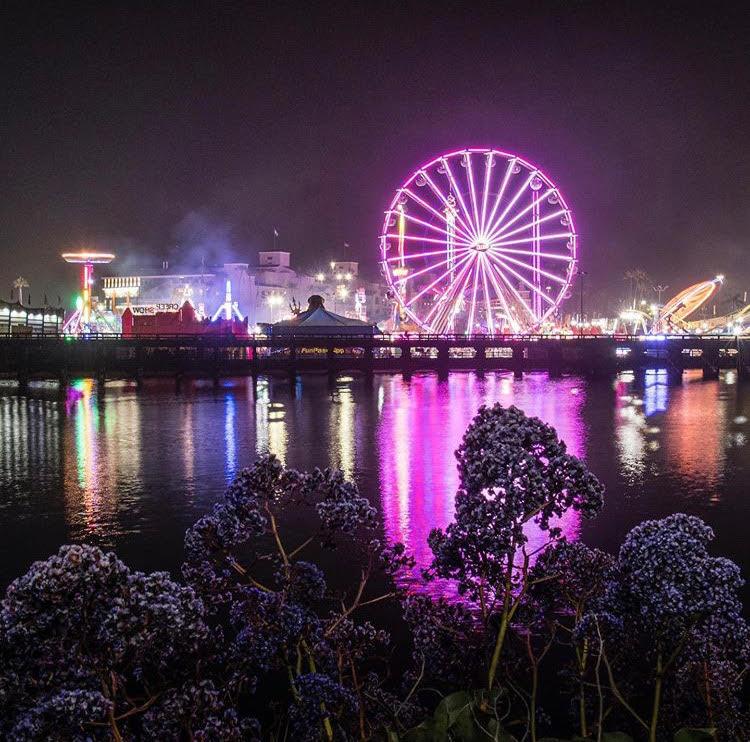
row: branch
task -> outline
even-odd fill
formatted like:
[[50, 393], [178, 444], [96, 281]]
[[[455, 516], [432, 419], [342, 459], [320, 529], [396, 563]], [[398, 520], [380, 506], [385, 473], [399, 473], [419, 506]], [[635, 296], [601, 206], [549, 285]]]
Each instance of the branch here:
[[611, 667], [603, 647], [602, 648], [602, 658], [605, 664], [607, 671], [611, 689], [615, 696], [625, 709], [629, 711], [634, 718], [642, 725], [644, 729], [649, 730], [650, 727], [643, 719], [630, 705], [625, 699], [616, 684], [613, 675]]

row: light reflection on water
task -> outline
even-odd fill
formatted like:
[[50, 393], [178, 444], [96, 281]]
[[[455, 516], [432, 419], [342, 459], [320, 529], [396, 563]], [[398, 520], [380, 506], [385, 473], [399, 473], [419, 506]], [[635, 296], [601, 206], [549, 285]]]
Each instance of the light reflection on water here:
[[[460, 443], [467, 424], [480, 405], [490, 405], [498, 401], [507, 406], [513, 404], [553, 425], [572, 453], [583, 457], [586, 433], [580, 413], [586, 395], [580, 392], [578, 379], [566, 379], [555, 383], [555, 394], [546, 393], [548, 382], [545, 376], [528, 376], [524, 381], [514, 381], [509, 377], [489, 376], [482, 381], [472, 376], [450, 376], [445, 384], [432, 375], [413, 378], [408, 395], [401, 393], [402, 380], [394, 377], [387, 381], [386, 397], [391, 403], [384, 409], [378, 428], [380, 488], [381, 504], [387, 534], [390, 540], [403, 542], [416, 557], [418, 569], [429, 564], [431, 553], [426, 539], [433, 528], [447, 526], [452, 520], [458, 478], [454, 453]], [[579, 515], [570, 511], [557, 523], [570, 540], [578, 538]], [[535, 528], [528, 527], [529, 550], [533, 551], [544, 543], [544, 535]]]
[[[54, 387], [32, 388], [27, 397], [14, 396], [11, 388], [0, 389], [0, 542], [4, 544], [0, 581], [4, 583], [67, 541], [85, 541], [116, 549], [130, 564], [145, 569], [175, 569], [181, 560], [183, 531], [217, 499], [236, 471], [267, 450], [296, 468], [339, 467], [381, 508], [387, 538], [405, 541], [423, 566], [429, 562], [428, 531], [451, 522], [457, 479], [454, 450], [480, 404], [513, 404], [555, 426], [571, 452], [583, 458], [607, 486], [605, 511], [594, 521], [580, 521], [576, 514], [567, 514], [561, 525], [567, 535], [613, 551], [629, 527], [647, 517], [661, 517], [678, 509], [699, 514], [716, 527], [720, 550], [749, 568], [743, 525], [750, 515], [744, 484], [748, 474], [746, 447], [750, 410], [745, 389], [730, 372], [719, 381], [702, 381], [699, 374], [686, 374], [683, 385], [669, 386], [665, 372], [653, 372], [639, 379], [624, 374], [614, 381], [589, 381], [579, 378], [549, 379], [543, 374], [529, 374], [519, 381], [506, 374], [455, 373], [442, 380], [431, 374], [416, 375], [406, 382], [400, 376], [352, 377], [304, 377], [293, 386], [278, 378], [228, 382], [217, 390], [196, 384], [177, 396], [171, 385], [154, 384], [139, 392], [131, 384], [110, 384], [103, 396], [92, 381], [79, 381], [60, 399]], [[532, 546], [540, 535], [529, 530]]]

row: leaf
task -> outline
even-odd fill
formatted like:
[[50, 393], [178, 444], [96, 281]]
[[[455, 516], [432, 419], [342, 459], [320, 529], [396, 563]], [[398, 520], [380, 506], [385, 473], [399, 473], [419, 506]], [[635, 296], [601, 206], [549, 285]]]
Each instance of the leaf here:
[[673, 738], [674, 742], [713, 742], [716, 738], [716, 730], [712, 728], [684, 728], [677, 731]]
[[489, 742], [493, 740], [500, 742], [516, 742], [515, 738], [498, 728], [496, 719], [483, 713], [479, 708], [477, 700], [481, 696], [471, 691], [458, 691], [444, 697], [438, 705], [432, 718], [423, 722], [403, 735], [403, 742]]
[[633, 742], [633, 738], [629, 735], [622, 732], [604, 732], [602, 736], [602, 742]]
[[447, 736], [439, 737], [435, 736], [435, 719], [428, 719], [408, 731], [402, 736], [403, 742], [445, 742]]

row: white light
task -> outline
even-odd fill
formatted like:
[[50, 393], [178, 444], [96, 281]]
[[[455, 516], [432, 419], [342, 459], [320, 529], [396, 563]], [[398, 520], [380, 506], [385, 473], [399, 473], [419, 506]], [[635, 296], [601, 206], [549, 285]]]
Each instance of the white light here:
[[321, 281], [321, 282], [325, 280], [325, 275], [322, 273], [317, 273], [315, 277], [317, 281]]

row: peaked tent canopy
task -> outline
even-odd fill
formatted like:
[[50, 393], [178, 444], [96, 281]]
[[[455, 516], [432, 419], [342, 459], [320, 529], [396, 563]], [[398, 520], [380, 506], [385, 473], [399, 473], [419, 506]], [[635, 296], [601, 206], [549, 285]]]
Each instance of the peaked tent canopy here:
[[357, 319], [350, 318], [331, 312], [324, 308], [324, 299], [318, 295], [314, 295], [308, 298], [308, 308], [291, 319], [278, 322], [270, 326], [270, 333], [274, 335], [291, 335], [295, 334], [320, 335], [374, 335], [380, 332], [377, 326]]

